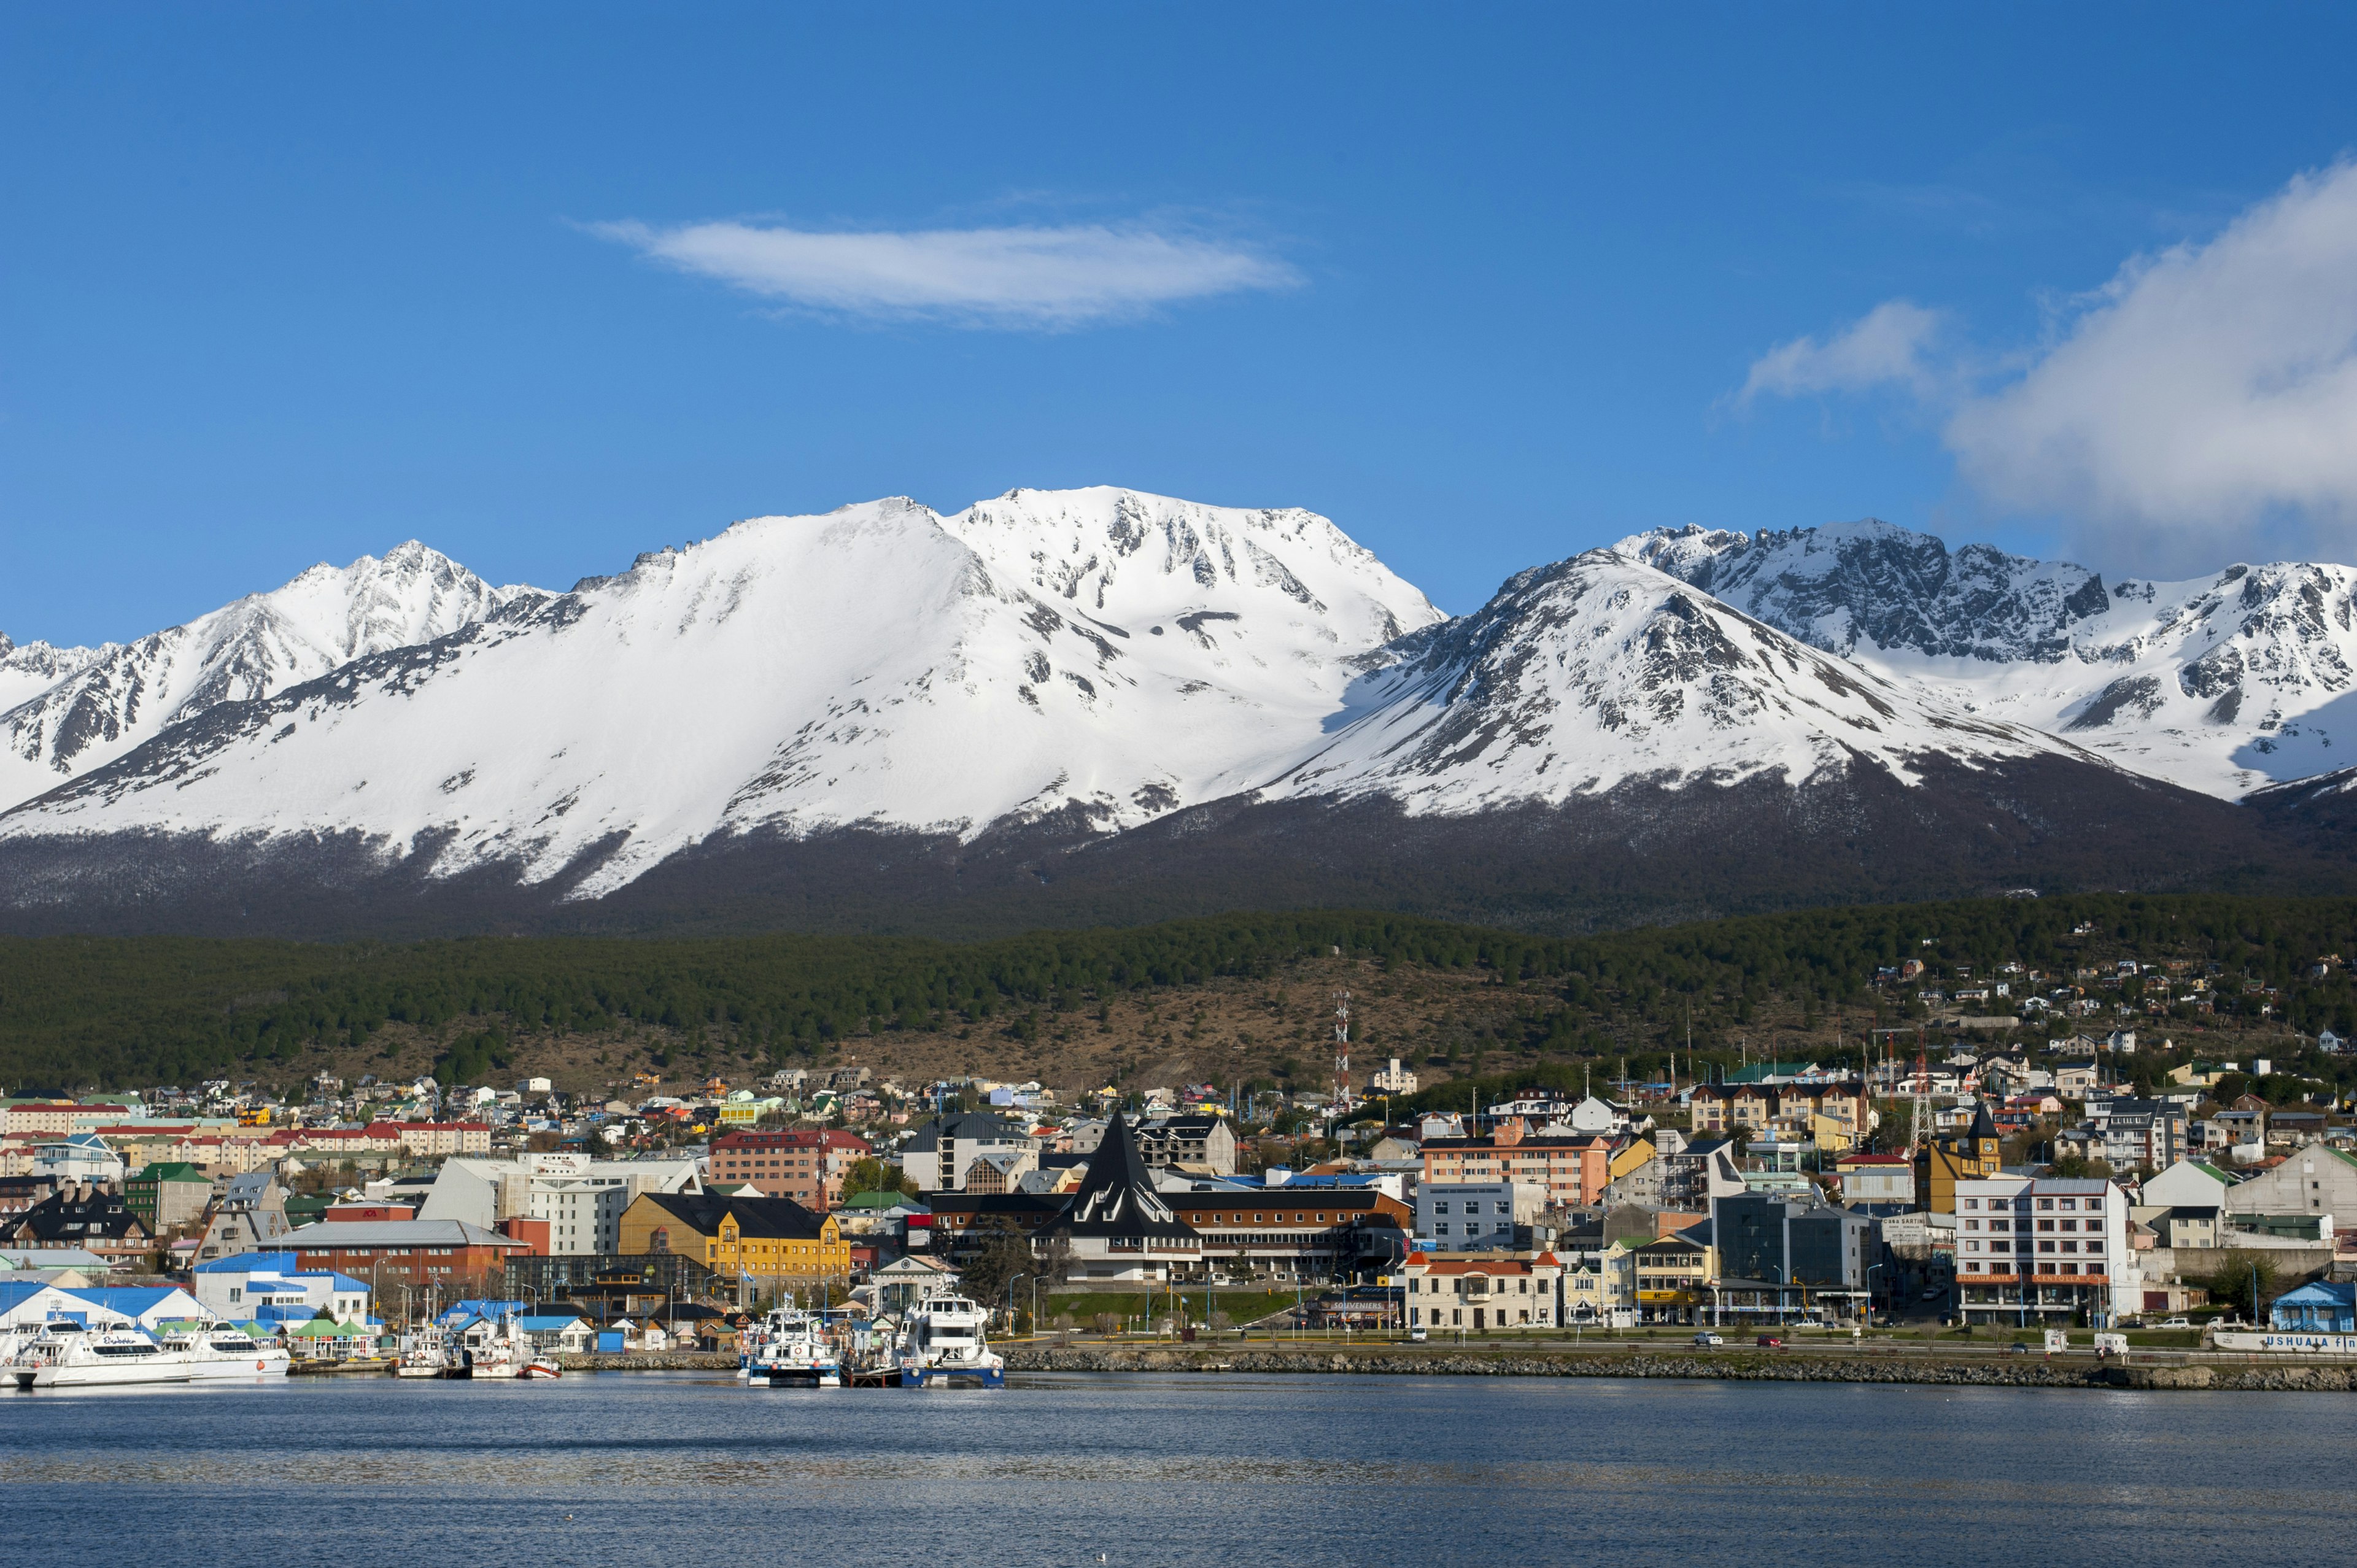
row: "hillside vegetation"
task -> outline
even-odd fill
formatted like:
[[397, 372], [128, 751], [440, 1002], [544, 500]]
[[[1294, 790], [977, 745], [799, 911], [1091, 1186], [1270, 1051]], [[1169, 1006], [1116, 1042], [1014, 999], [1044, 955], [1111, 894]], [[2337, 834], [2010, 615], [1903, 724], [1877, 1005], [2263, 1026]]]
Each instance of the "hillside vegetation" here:
[[[236, 1075], [285, 1083], [315, 1071], [429, 1068], [447, 1081], [487, 1081], [558, 1042], [608, 1068], [639, 1056], [661, 1068], [737, 1070], [839, 1061], [1013, 1074], [1058, 1042], [1103, 1041], [1099, 1057], [1074, 1059], [1074, 1075], [1158, 1069], [1322, 1086], [1327, 984], [1364, 988], [1359, 1065], [1388, 1051], [1449, 1076], [1488, 1069], [1512, 1076], [1601, 1057], [1644, 1074], [1691, 1041], [1705, 1058], [1832, 1048], [1835, 1033], [1920, 1015], [1922, 1009], [1873, 982], [1877, 971], [1912, 957], [1986, 975], [2000, 962], [2063, 969], [2125, 957], [2196, 960], [2222, 969], [2218, 1015], [2174, 1025], [2185, 1031], [2357, 1026], [2346, 967], [2309, 979], [2318, 959], [2357, 950], [2357, 899], [2090, 896], [1813, 910], [1569, 939], [1543, 938], [1395, 916], [1341, 912], [1232, 917], [962, 944], [914, 939], [777, 936], [689, 940], [489, 938], [350, 946], [245, 940], [54, 938], [0, 940], [0, 1081], [54, 1089], [122, 1088]], [[2245, 980], [2278, 987], [2274, 1017], [2261, 1022], [2241, 996]]]

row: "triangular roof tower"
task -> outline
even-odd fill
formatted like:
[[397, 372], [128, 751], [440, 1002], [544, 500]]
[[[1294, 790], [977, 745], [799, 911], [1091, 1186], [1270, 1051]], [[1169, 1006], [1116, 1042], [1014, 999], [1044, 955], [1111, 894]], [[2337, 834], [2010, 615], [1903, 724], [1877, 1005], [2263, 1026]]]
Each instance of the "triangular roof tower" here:
[[1976, 1101], [1975, 1115], [1969, 1128], [1968, 1135], [1972, 1140], [1996, 1139], [1999, 1135], [1985, 1100]]
[[1123, 1113], [1114, 1112], [1095, 1152], [1090, 1157], [1087, 1174], [1073, 1197], [1063, 1228], [1076, 1236], [1102, 1238], [1181, 1239], [1195, 1235], [1157, 1191]]

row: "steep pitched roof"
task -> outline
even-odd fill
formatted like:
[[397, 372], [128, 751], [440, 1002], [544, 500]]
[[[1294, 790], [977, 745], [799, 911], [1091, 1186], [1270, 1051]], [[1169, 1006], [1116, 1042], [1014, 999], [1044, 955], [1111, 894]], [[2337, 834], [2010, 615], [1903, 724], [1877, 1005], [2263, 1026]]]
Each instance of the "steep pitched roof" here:
[[823, 1239], [823, 1217], [786, 1197], [746, 1197], [716, 1194], [649, 1193], [643, 1197], [705, 1237], [717, 1234], [725, 1219], [734, 1216], [740, 1239], [814, 1240]]
[[1996, 1139], [1998, 1134], [1986, 1101], [1975, 1101], [1975, 1111], [1967, 1135], [1974, 1140]]
[[1125, 1115], [1115, 1112], [1089, 1164], [1088, 1173], [1072, 1196], [1066, 1226], [1075, 1237], [1140, 1239], [1188, 1239], [1197, 1234], [1180, 1220], [1155, 1187]]

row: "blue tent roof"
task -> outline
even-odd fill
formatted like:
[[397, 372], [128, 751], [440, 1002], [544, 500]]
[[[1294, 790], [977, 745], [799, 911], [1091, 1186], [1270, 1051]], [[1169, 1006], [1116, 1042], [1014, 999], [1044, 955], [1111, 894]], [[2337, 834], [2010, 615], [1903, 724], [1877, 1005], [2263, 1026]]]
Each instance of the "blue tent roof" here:
[[50, 1287], [41, 1282], [0, 1282], [0, 1313], [11, 1311], [34, 1294]]
[[586, 1321], [577, 1315], [521, 1316], [516, 1321], [518, 1327], [527, 1332], [537, 1333], [558, 1331], [571, 1325]]
[[438, 1321], [447, 1327], [459, 1320], [479, 1317], [496, 1321], [510, 1313], [522, 1316], [533, 1309], [533, 1304], [522, 1300], [504, 1301], [499, 1300], [469, 1299], [455, 1303], [441, 1315]]
[[288, 1273], [296, 1270], [298, 1255], [292, 1251], [255, 1251], [237, 1254], [196, 1264], [191, 1272], [234, 1273]]

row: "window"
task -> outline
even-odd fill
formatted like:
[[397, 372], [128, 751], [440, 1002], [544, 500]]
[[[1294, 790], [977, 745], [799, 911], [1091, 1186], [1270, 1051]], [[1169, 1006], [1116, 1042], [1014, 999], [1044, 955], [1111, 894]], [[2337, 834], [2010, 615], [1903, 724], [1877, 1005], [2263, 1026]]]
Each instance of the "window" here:
[[2050, 1253], [2055, 1251], [2055, 1242], [2049, 1240], [2040, 1240], [2038, 1244], [2039, 1251], [2043, 1253]]
[[2066, 1197], [2060, 1200], [2060, 1208], [2066, 1212], [2075, 1209], [2077, 1201], [2073, 1198]]
[[1966, 1219], [1963, 1221], [1963, 1228], [1967, 1230], [1978, 1230], [1981, 1223], [1976, 1219]]
[[1980, 1199], [1968, 1197], [1964, 1200], [1964, 1208], [1968, 1210], [1977, 1210], [1980, 1207]]
[[1988, 1223], [1989, 1230], [1993, 1231], [2006, 1231], [2009, 1230], [2010, 1221], [2003, 1219], [1992, 1219]]

